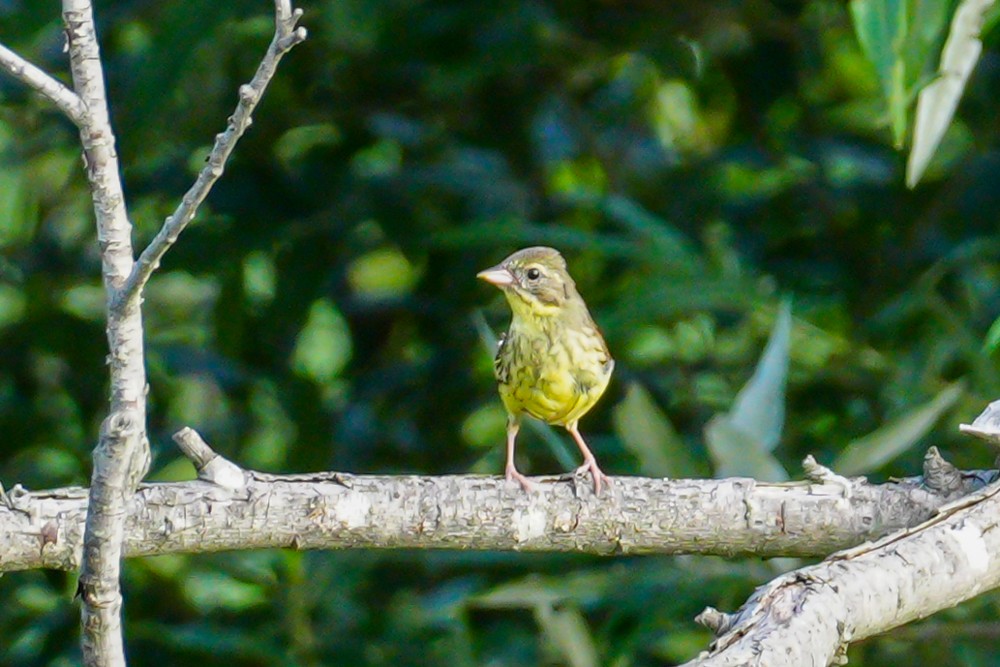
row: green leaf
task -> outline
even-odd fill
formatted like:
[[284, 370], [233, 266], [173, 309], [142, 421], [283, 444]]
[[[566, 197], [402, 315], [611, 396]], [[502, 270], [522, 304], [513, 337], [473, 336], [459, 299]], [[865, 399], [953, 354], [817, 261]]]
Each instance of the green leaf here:
[[351, 338], [347, 323], [333, 303], [326, 299], [320, 299], [312, 304], [306, 323], [299, 335], [292, 358], [292, 365], [296, 372], [321, 384], [328, 383], [336, 378], [350, 360], [352, 353]]
[[185, 457], [181, 456], [174, 458], [165, 464], [158, 467], [153, 474], [149, 475], [149, 481], [164, 482], [172, 482], [193, 480], [197, 478], [197, 472], [189, 459]]
[[907, 132], [908, 112], [916, 91], [929, 73], [928, 66], [940, 43], [947, 19], [948, 3], [940, 0], [851, 0], [850, 11], [856, 35], [865, 55], [875, 68], [881, 83], [892, 129], [894, 144], [901, 148]]
[[644, 250], [620, 236], [599, 233], [561, 226], [526, 223], [516, 218], [498, 218], [493, 220], [471, 223], [432, 233], [428, 240], [429, 245], [434, 248], [468, 251], [477, 248], [487, 248], [494, 251], [499, 245], [512, 246], [538, 244], [550, 245], [563, 250], [599, 247], [603, 256], [633, 259], [643, 256]]
[[943, 413], [952, 407], [964, 391], [965, 384], [962, 380], [949, 385], [929, 401], [888, 422], [871, 433], [850, 443], [833, 463], [831, 467], [840, 474], [847, 475], [866, 474], [876, 470], [912, 447], [917, 441], [928, 433]]
[[989, 354], [994, 353], [1000, 343], [1000, 316], [991, 325], [984, 339], [982, 347], [982, 351]]
[[243, 290], [249, 302], [255, 306], [263, 306], [269, 304], [275, 296], [277, 287], [277, 270], [273, 260], [267, 253], [256, 251], [248, 254], [243, 263]]
[[953, 16], [948, 36], [941, 54], [937, 78], [919, 92], [912, 146], [907, 164], [906, 183], [909, 188], [915, 187], [924, 173], [951, 122], [967, 82], [982, 52], [982, 42], [980, 38], [986, 12], [994, 4], [994, 0], [964, 0], [959, 5]]
[[747, 433], [733, 426], [727, 415], [720, 414], [713, 417], [705, 427], [705, 439], [715, 466], [715, 478], [735, 477], [750, 477], [760, 481], [771, 482], [786, 481], [789, 477], [787, 471], [768, 450], [762, 447], [760, 442]]
[[287, 411], [280, 395], [280, 390], [270, 382], [261, 380], [255, 383], [251, 391], [248, 407], [252, 420], [244, 437], [242, 459], [245, 464], [261, 470], [280, 470], [286, 463], [290, 444], [294, 442], [298, 434], [298, 427]]
[[507, 416], [499, 400], [480, 407], [469, 414], [462, 423], [461, 430], [462, 440], [470, 446], [480, 448], [493, 448], [504, 442]]
[[503, 583], [482, 594], [470, 597], [469, 604], [475, 608], [496, 609], [517, 609], [534, 608], [540, 605], [557, 605], [567, 603], [573, 603], [586, 606], [606, 597], [609, 583], [607, 573], [599, 570], [576, 570], [561, 573], [553, 576], [529, 575], [523, 578]]
[[748, 476], [767, 481], [781, 481], [788, 478], [787, 473], [771, 453], [779, 441], [784, 422], [785, 390], [788, 370], [791, 326], [791, 308], [789, 300], [781, 303], [770, 338], [752, 377], [740, 391], [729, 413], [717, 415], [706, 425], [705, 432], [706, 442], [716, 467], [716, 477]]
[[900, 108], [900, 91], [903, 86], [902, 77], [905, 73], [897, 54], [897, 50], [902, 41], [902, 37], [905, 32], [905, 0], [853, 0], [850, 5], [851, 15], [859, 42], [866, 56], [875, 68], [883, 89], [883, 94], [889, 110], [895, 143], [901, 146], [905, 130], [905, 108]]
[[784, 300], [781, 304], [768, 342], [752, 377], [739, 393], [729, 414], [729, 419], [732, 424], [752, 437], [767, 451], [773, 451], [779, 441], [785, 418], [785, 392], [788, 370], [791, 327], [791, 308], [789, 300]]
[[197, 571], [187, 574], [183, 580], [182, 586], [185, 597], [191, 605], [203, 612], [218, 610], [225, 610], [233, 612], [240, 612], [264, 605], [269, 600], [264, 587], [256, 583], [243, 582], [221, 572], [211, 571]]
[[649, 649], [653, 655], [672, 664], [682, 663], [698, 655], [714, 638], [708, 630], [701, 630], [691, 629], [689, 630], [674, 630], [665, 634], [659, 639], [652, 643]]
[[335, 125], [327, 123], [295, 127], [285, 132], [278, 140], [275, 145], [274, 151], [278, 159], [286, 168], [291, 164], [303, 158], [313, 149], [319, 147], [333, 147], [338, 145], [342, 139], [341, 133]]
[[615, 431], [627, 449], [639, 459], [639, 474], [652, 477], [699, 477], [704, 471], [669, 420], [646, 389], [640, 383], [634, 382], [627, 387], [625, 399], [615, 406], [612, 417]]
[[565, 594], [555, 586], [552, 586], [549, 579], [538, 576], [530, 576], [522, 579], [502, 584], [483, 594], [470, 597], [469, 601], [474, 607], [496, 609], [517, 609], [532, 608], [538, 606], [559, 603], [565, 599]]
[[669, 223], [664, 219], [652, 213], [633, 200], [621, 195], [615, 194], [599, 199], [600, 210], [612, 220], [626, 229], [644, 237], [648, 237], [655, 245], [661, 261], [669, 262], [671, 265], [693, 271], [699, 268], [698, 254], [689, 238], [677, 227]]
[[22, 320], [27, 310], [27, 298], [21, 289], [8, 285], [0, 284], [0, 328], [16, 323]]
[[575, 605], [565, 605], [558, 608], [543, 604], [535, 607], [535, 617], [551, 650], [560, 658], [559, 662], [575, 667], [596, 667], [600, 664], [598, 653], [589, 628], [581, 612]]
[[34, 236], [39, 216], [37, 198], [28, 174], [19, 165], [5, 164], [4, 169], [0, 171], [0, 190], [4, 195], [0, 200], [0, 247], [4, 248], [28, 243]]
[[350, 263], [347, 270], [348, 282], [355, 293], [363, 299], [375, 300], [401, 298], [411, 292], [419, 276], [417, 271], [400, 251], [393, 248], [380, 248], [357, 258]]

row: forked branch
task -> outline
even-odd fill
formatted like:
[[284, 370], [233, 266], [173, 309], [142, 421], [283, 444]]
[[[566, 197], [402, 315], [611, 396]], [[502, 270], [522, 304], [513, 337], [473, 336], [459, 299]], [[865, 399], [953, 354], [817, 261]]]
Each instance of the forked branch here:
[[[696, 619], [719, 636], [710, 648], [686, 667], [715, 667], [753, 664], [770, 667], [845, 664], [848, 644], [944, 610], [1000, 585], [1000, 482], [994, 482], [983, 489], [938, 509], [925, 523], [890, 534], [872, 544], [866, 544], [831, 555], [823, 562], [787, 573], [757, 590], [736, 614], [726, 614], [710, 607]], [[963, 426], [962, 431], [995, 443], [1000, 441], [1000, 402], [995, 402], [970, 426]], [[952, 467], [936, 461], [925, 465], [925, 474], [934, 474], [942, 484], [956, 483], [960, 476]]]

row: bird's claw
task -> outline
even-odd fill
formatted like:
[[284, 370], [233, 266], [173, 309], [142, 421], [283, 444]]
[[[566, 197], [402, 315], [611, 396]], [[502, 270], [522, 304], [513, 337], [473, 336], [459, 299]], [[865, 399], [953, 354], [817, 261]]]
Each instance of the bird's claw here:
[[536, 486], [528, 477], [520, 473], [513, 466], [507, 466], [505, 473], [506, 481], [517, 481], [525, 492], [531, 492], [535, 490]]
[[601, 493], [602, 485], [606, 484], [609, 488], [613, 485], [611, 479], [601, 471], [595, 459], [584, 460], [584, 463], [574, 471], [574, 476], [584, 476], [589, 472], [593, 479], [595, 495], [599, 496]]

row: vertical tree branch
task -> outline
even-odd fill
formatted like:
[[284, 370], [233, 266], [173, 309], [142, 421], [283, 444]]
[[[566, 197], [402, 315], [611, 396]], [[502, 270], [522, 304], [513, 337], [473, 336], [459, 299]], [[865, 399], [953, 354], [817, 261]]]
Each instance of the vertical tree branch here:
[[251, 123], [251, 115], [284, 54], [307, 37], [305, 29], [295, 27], [302, 10], [292, 10], [291, 0], [275, 0], [275, 36], [251, 83], [240, 88], [239, 102], [226, 131], [218, 136], [207, 165], [183, 200], [136, 264], [131, 243], [131, 226], [126, 212], [113, 132], [110, 125], [99, 50], [90, 0], [63, 0], [63, 15], [66, 28], [75, 90], [87, 111], [79, 126], [94, 203], [107, 301], [107, 332], [110, 350], [111, 382], [111, 411], [95, 454], [81, 573], [84, 660], [87, 665], [125, 665], [120, 619], [121, 599], [119, 579], [125, 505], [149, 467], [149, 447], [145, 431], [146, 416], [141, 291], [164, 254], [175, 241], [221, 174], [236, 143]]
[[74, 89], [87, 110], [79, 126], [85, 165], [92, 193], [107, 301], [106, 311], [110, 374], [110, 414], [95, 453], [80, 584], [82, 612], [84, 663], [89, 666], [125, 666], [120, 619], [121, 600], [119, 574], [126, 502], [149, 466], [149, 448], [145, 432], [145, 395], [146, 379], [143, 352], [143, 326], [138, 301], [126, 303], [116, 297], [134, 267], [130, 225], [125, 205], [114, 136], [109, 119], [103, 73], [90, 0], [63, 0], [63, 18], [67, 36]]
[[84, 603], [82, 644], [85, 664], [125, 666], [121, 618], [122, 597], [120, 592], [121, 546], [124, 540], [127, 499], [135, 490], [130, 467], [121, 464], [136, 447], [142, 428], [135, 411], [112, 412], [102, 425], [100, 441], [93, 455], [94, 470], [83, 547], [83, 567], [78, 586], [78, 592]]
[[150, 454], [146, 431], [146, 381], [140, 292], [167, 251], [190, 221], [220, 175], [236, 144], [251, 123], [251, 115], [273, 75], [282, 56], [307, 37], [305, 29], [295, 26], [303, 12], [293, 9], [291, 0], [274, 0], [276, 33], [252, 81], [240, 88], [238, 104], [226, 130], [218, 136], [205, 168], [138, 262], [135, 262], [113, 131], [110, 124], [100, 52], [90, 0], [62, 0], [63, 12], [74, 91], [0, 44], [0, 67], [46, 96], [79, 127], [85, 166], [93, 200], [105, 291], [111, 389], [109, 414], [95, 449], [79, 589], [82, 598], [83, 652], [86, 666], [125, 666], [121, 625], [120, 565], [127, 503], [149, 466]]

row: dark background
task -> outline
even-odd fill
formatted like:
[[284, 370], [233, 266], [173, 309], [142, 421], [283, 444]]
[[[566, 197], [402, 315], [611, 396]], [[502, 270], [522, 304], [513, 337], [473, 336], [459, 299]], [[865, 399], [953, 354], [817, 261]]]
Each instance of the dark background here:
[[[956, 433], [1000, 392], [988, 330], [1000, 311], [996, 103], [1000, 79], [993, 32], [937, 160], [915, 192], [903, 187], [904, 154], [894, 150], [880, 81], [858, 45], [846, 3], [834, 1], [518, 2], [302, 1], [310, 39], [285, 58], [227, 172], [148, 288], [145, 306], [154, 480], [184, 479], [194, 474], [168, 438], [179, 426], [194, 426], [218, 451], [247, 467], [283, 472], [324, 470], [433, 474], [503, 471], [503, 418], [479, 319], [499, 331], [509, 317], [501, 295], [474, 275], [525, 244], [549, 244], [561, 249], [619, 364], [607, 395], [581, 426], [607, 473], [702, 477], [741, 466], [744, 456], [709, 451], [702, 428], [729, 407], [758, 362], [783, 296], [791, 299], [793, 315], [785, 424], [778, 448], [748, 457], [797, 478], [807, 453], [828, 464], [863, 436], [858, 470], [879, 479], [918, 474], [925, 445], [936, 444], [961, 467], [988, 467], [994, 453]], [[503, 553], [274, 551], [158, 557], [126, 563], [126, 636], [133, 665], [669, 665], [692, 658], [711, 638], [691, 620], [706, 604], [732, 611], [758, 585], [795, 563], [692, 557], [601, 558]], [[88, 484], [91, 451], [107, 407], [103, 299], [93, 217], [74, 128], [36, 95], [5, 75], [0, 84], [0, 483], [38, 488]], [[135, 242], [144, 247], [189, 186], [266, 47], [273, 29], [269, 1], [107, 1], [96, 9]], [[72, 666], [80, 660], [74, 574], [26, 571], [0, 578], [0, 663]], [[851, 665], [996, 665], [997, 596], [990, 594], [923, 623], [852, 647]], [[56, 3], [0, 1], [0, 41], [66, 80]], [[525, 430], [519, 448], [523, 472], [560, 472], [576, 461], [565, 433], [546, 438]]]

